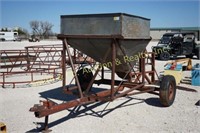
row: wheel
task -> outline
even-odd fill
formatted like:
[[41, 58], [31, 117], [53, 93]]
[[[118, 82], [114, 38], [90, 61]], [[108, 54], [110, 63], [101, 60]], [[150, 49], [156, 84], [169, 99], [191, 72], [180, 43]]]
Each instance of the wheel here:
[[82, 91], [85, 91], [87, 88], [89, 84], [93, 77], [93, 74], [90, 69], [86, 68], [84, 68], [77, 71], [77, 76], [81, 87]]
[[5, 38], [1, 38], [1, 41], [5, 41]]
[[159, 56], [160, 60], [169, 60], [170, 58], [170, 54], [167, 52], [162, 52]]
[[160, 98], [160, 101], [163, 106], [168, 107], [172, 105], [174, 101], [176, 93], [176, 83], [175, 78], [171, 75], [167, 75], [163, 77], [160, 85], [160, 90], [159, 94]]
[[186, 58], [193, 58], [193, 54], [188, 54], [190, 55], [186, 55]]

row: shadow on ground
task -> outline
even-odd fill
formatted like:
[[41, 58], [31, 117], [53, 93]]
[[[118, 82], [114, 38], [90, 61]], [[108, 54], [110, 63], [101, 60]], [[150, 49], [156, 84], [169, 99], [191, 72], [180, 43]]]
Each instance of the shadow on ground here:
[[159, 100], [159, 98], [149, 98], [145, 100], [145, 104], [146, 103], [149, 105], [156, 107], [163, 107]]
[[[39, 93], [41, 98], [47, 99], [51, 99], [54, 100], [52, 99], [63, 101], [68, 101], [76, 99], [78, 96], [78, 90], [71, 91], [76, 95], [71, 95], [64, 93], [63, 89], [64, 88], [60, 87], [58, 88], [57, 88], [49, 90], [42, 92]], [[97, 93], [101, 91], [107, 90], [108, 89], [100, 88], [94, 88], [94, 86], [91, 90], [91, 93]], [[75, 86], [73, 83], [71, 86]]]
[[[151, 106], [158, 107], [163, 107], [159, 100], [159, 97], [150, 98], [144, 99], [135, 98], [131, 97], [124, 97], [124, 98], [120, 100], [123, 102], [117, 103], [119, 104], [114, 107], [108, 107], [111, 102], [98, 102], [90, 104], [86, 104], [79, 106], [74, 107], [69, 109], [65, 109], [69, 112], [66, 112], [66, 116], [55, 121], [49, 123], [47, 127], [51, 128], [70, 119], [82, 117], [90, 115], [95, 117], [102, 118], [113, 111], [117, 109], [121, 108], [138, 104], [146, 102], [145, 103]], [[42, 98], [49, 99], [54, 99], [62, 101], [68, 101], [76, 99], [77, 97], [63, 93], [63, 91], [62, 87], [58, 88], [38, 93], [40, 94]], [[39, 132], [43, 129], [44, 125], [44, 123], [40, 122], [35, 122], [37, 128], [31, 130], [26, 132]], [[95, 93], [105, 90], [106, 89], [100, 88], [92, 88], [92, 92]], [[96, 107], [100, 107], [99, 106], [103, 107], [103, 109], [99, 111], [100, 110], [95, 109]], [[133, 101], [134, 99], [134, 102], [130, 102]]]
[[57, 88], [49, 90], [42, 92], [39, 93], [41, 98], [47, 99], [51, 99], [54, 100], [52, 99], [63, 101], [67, 101], [75, 99], [76, 97], [72, 95], [69, 95], [65, 94], [62, 87], [58, 87], [60, 88]]
[[[102, 118], [116, 109], [133, 105], [144, 103], [145, 99], [141, 99], [129, 97], [123, 97], [125, 98], [121, 100], [124, 102], [118, 104], [117, 106], [110, 108], [108, 108], [108, 107], [111, 102], [98, 102], [91, 104], [87, 104], [79, 106], [78, 106], [68, 109], [69, 113], [66, 112], [67, 116], [64, 116], [64, 117], [52, 122], [48, 124], [48, 127], [51, 128], [70, 119], [74, 118], [83, 117], [88, 115], [100, 118]], [[43, 92], [40, 93], [41, 97], [45, 98], [46, 99], [55, 99], [63, 101], [67, 101], [75, 99], [76, 97], [62, 93], [62, 88], [55, 88], [57, 89], [50, 90]], [[36, 126], [37, 127], [26, 132], [41, 132], [44, 126], [44, 123], [38, 122], [40, 123], [34, 122]], [[106, 89], [98, 88], [97, 88], [91, 90], [95, 92], [101, 91]], [[103, 106], [103, 109], [99, 111], [93, 110], [97, 107], [100, 107], [98, 106]], [[135, 102], [129, 103], [133, 100], [138, 100]]]

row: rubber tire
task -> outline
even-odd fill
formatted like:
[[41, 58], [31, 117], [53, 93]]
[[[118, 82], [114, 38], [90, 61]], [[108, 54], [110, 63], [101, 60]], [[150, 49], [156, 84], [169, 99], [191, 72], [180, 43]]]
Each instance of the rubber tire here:
[[160, 61], [161, 60], [164, 60], [165, 61], [170, 59], [170, 54], [167, 52], [162, 52], [159, 56]]
[[168, 107], [172, 105], [175, 99], [176, 93], [176, 82], [175, 78], [171, 75], [165, 75], [162, 79], [160, 86], [160, 93], [159, 91], [160, 102], [163, 106]]
[[0, 40], [3, 42], [6, 40], [3, 38]]
[[93, 77], [93, 73], [87, 68], [84, 68], [77, 71], [77, 76], [81, 87], [82, 91], [85, 91], [87, 88], [89, 84]]
[[191, 55], [186, 55], [186, 58], [191, 58], [192, 59], [193, 58], [193, 54], [189, 54]]

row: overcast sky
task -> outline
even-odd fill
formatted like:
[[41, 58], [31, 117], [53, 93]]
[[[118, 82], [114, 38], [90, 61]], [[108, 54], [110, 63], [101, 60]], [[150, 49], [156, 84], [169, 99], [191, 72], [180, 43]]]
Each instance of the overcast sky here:
[[198, 0], [149, 0], [151, 1], [145, 0], [0, 0], [0, 28], [5, 27], [21, 27], [26, 29], [30, 32], [29, 22], [33, 20], [44, 21], [48, 21], [54, 25], [53, 30], [54, 32], [59, 33], [60, 31], [60, 15], [79, 14], [109, 13], [116, 13], [121, 12], [130, 14], [137, 15], [151, 19], [151, 27], [195, 27], [200, 26], [200, 1]]

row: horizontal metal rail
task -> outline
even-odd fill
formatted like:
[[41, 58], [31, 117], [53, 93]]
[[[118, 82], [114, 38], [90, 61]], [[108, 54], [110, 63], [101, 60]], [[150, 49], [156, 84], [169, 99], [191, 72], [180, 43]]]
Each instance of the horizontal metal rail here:
[[[62, 66], [61, 62], [62, 58], [61, 54], [63, 50], [63, 49], [62, 45], [41, 45], [37, 46], [33, 46], [25, 47], [25, 49], [21, 50], [1, 50], [0, 53], [0, 79], [2, 79], [2, 83], [1, 81], [0, 83], [4, 88], [6, 84], [13, 84], [13, 89], [15, 86], [15, 84], [18, 84], [35, 82], [34, 77], [35, 73], [46, 73], [53, 74], [54, 78], [55, 76], [54, 75], [61, 74], [56, 71], [61, 71], [61, 66]], [[18, 75], [20, 74], [30, 74], [31, 79], [30, 80], [22, 81], [9, 81], [9, 77]]]

